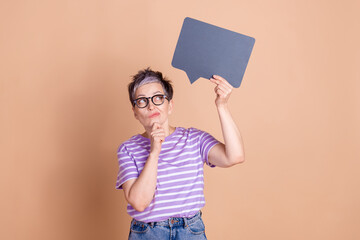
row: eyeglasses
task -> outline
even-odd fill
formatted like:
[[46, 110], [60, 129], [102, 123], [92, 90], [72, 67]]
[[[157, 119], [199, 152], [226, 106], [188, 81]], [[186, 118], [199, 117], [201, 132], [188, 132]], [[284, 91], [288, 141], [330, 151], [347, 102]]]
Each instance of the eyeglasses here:
[[168, 98], [166, 95], [160, 94], [158, 94], [151, 97], [141, 97], [134, 100], [133, 103], [135, 105], [139, 108], [143, 108], [147, 107], [149, 103], [149, 99], [151, 99], [152, 103], [157, 106], [162, 105], [164, 103], [165, 99], [169, 99]]

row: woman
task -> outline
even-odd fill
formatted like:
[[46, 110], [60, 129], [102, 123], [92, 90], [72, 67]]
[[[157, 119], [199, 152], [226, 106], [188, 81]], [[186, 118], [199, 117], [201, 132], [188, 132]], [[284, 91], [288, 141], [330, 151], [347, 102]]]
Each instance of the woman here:
[[218, 111], [225, 145], [219, 142], [209, 134], [194, 128], [187, 129], [170, 125], [168, 119], [173, 109], [173, 89], [171, 83], [163, 77], [162, 73], [153, 71], [149, 68], [138, 72], [128, 87], [130, 100], [135, 118], [143, 125], [145, 132], [134, 136], [122, 143], [118, 150], [119, 172], [116, 187], [124, 190], [125, 197], [128, 203], [127, 212], [133, 218], [130, 229], [129, 239], [206, 239], [204, 226], [201, 216], [201, 209], [205, 204], [203, 192], [204, 185], [203, 178], [203, 167], [204, 163], [212, 167], [229, 167], [244, 161], [244, 154], [242, 141], [240, 133], [229, 111], [227, 104], [233, 88], [224, 78], [215, 75], [210, 80], [215, 86], [216, 99], [215, 103]]

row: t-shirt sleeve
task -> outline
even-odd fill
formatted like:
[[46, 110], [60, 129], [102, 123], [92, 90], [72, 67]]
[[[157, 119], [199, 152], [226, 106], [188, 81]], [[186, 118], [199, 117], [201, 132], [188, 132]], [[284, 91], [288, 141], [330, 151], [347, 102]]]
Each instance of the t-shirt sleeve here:
[[119, 170], [116, 183], [116, 189], [122, 189], [122, 185], [127, 181], [131, 179], [137, 179], [139, 174], [134, 160], [127, 150], [125, 145], [123, 143], [119, 148], [119, 149], [117, 153], [119, 168]]
[[219, 143], [220, 142], [213, 137], [213, 136], [206, 132], [202, 131], [201, 135], [200, 136], [200, 151], [202, 158], [205, 163], [211, 167], [215, 167], [215, 165], [213, 165], [209, 162], [208, 157], [208, 155], [210, 151], [215, 145]]

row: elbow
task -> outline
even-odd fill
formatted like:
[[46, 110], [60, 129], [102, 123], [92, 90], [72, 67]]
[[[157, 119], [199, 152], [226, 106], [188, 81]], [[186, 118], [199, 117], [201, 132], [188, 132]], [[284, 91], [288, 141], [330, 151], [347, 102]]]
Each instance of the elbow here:
[[150, 191], [139, 190], [135, 187], [132, 184], [132, 186], [124, 188], [125, 198], [129, 205], [138, 212], [142, 212], [146, 210], [152, 201], [154, 196], [154, 193], [148, 192]]
[[147, 207], [147, 205], [137, 202], [130, 203], [130, 205], [138, 212], [143, 212]]
[[138, 212], [143, 212], [149, 205], [150, 204], [146, 202], [146, 201], [138, 199], [131, 201], [132, 199], [129, 199], [130, 201], [128, 201], [131, 206]]
[[245, 160], [245, 158], [243, 154], [242, 156], [240, 156], [238, 160], [238, 164], [243, 163]]
[[143, 212], [146, 208], [146, 206], [142, 205], [137, 205], [133, 204], [132, 207], [138, 212]]
[[243, 163], [245, 160], [244, 156], [243, 155], [241, 156], [235, 157], [229, 161], [228, 167], [231, 167], [235, 165]]

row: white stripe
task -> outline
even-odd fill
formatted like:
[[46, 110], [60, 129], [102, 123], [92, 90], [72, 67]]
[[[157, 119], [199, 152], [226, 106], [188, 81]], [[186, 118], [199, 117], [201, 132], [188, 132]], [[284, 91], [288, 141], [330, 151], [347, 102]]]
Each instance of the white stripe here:
[[149, 139], [145, 138], [144, 138], [140, 135], [136, 135], [132, 140], [133, 142], [140, 143], [140, 144], [143, 143], [148, 143], [149, 141]]
[[[124, 181], [124, 179], [118, 179], [116, 183], [116, 186], [120, 185], [120, 182]], [[137, 179], [137, 177], [130, 177], [130, 178], [126, 179], [126, 181], [128, 181], [133, 179]], [[120, 181], [121, 180], [121, 181]]]
[[129, 172], [127, 173], [123, 176], [121, 176], [121, 179], [123, 179], [127, 176], [131, 174], [135, 174], [138, 175], [138, 172]]
[[205, 190], [201, 187], [199, 188], [195, 188], [190, 190], [178, 192], [164, 193], [159, 193], [156, 197], [160, 198], [169, 196], [178, 195], [185, 193], [190, 193], [195, 192], [201, 190], [201, 191]]
[[204, 197], [204, 195], [202, 194], [198, 194], [200, 195], [195, 195], [187, 197], [174, 199], [166, 200], [156, 201], [156, 202], [149, 205], [150, 206], [154, 205], [155, 204], [169, 203], [172, 202], [180, 201], [194, 199], [192, 198]]
[[164, 147], [169, 147], [166, 145], [174, 146], [174, 143], [177, 143], [176, 147], [177, 146], [179, 146], [177, 145], [181, 146], [180, 144], [184, 145], [185, 144], [189, 142], [185, 141], [189, 139], [184, 138], [186, 139], [180, 139], [182, 138], [170, 141], [167, 141], [163, 142]]
[[[121, 171], [120, 172], [118, 175], [122, 175], [124, 173], [122, 172], [128, 171], [132, 169], [138, 170], [137, 169], [135, 166], [131, 166], [126, 168], [125, 168]], [[137, 170], [136, 173], [138, 173]]]
[[208, 138], [208, 139], [204, 141], [204, 149], [205, 149], [210, 145], [213, 143], [217, 142], [218, 141], [211, 138]]
[[[181, 147], [185, 145], [188, 145], [189, 143], [185, 141], [184, 142], [172, 141], [170, 142], [164, 142], [162, 145], [162, 149], [166, 150], [171, 149], [173, 149], [174, 147], [178, 148], [176, 147]], [[175, 142], [176, 144], [176, 145], [174, 144]], [[169, 145], [171, 146], [168, 146]]]
[[186, 156], [197, 153], [199, 153], [199, 150], [197, 149], [193, 150], [195, 151], [187, 152], [182, 152], [181, 154], [169, 157], [162, 157], [161, 159], [165, 161], [175, 159], [173, 158], [178, 158]]
[[130, 152], [137, 149], [143, 149], [146, 147], [144, 146], [138, 145], [134, 147], [127, 147], [127, 148], [129, 151]]
[[[186, 144], [177, 144], [176, 146], [172, 145], [172, 147], [167, 147], [167, 148], [162, 145], [162, 154], [174, 153], [183, 151], [185, 149], [197, 147], [197, 144], [189, 145], [188, 143], [185, 147], [181, 146]], [[169, 150], [173, 150], [170, 152], [165, 152]]]
[[161, 187], [160, 190], [162, 191], [166, 191], [168, 190], [179, 189], [177, 188], [181, 189], [186, 187], [195, 185], [200, 184], [204, 184], [204, 181], [202, 180], [200, 181], [198, 181], [194, 183], [191, 183], [179, 186], [176, 186], [164, 188]]
[[171, 174], [162, 175], [158, 175], [157, 179], [158, 178], [159, 179], [168, 177], [182, 175], [190, 173], [198, 172], [198, 169], [194, 169], [196, 170], [183, 171], [179, 171]]
[[192, 167], [196, 167], [200, 165], [204, 165], [203, 164], [202, 162], [198, 162], [200, 163], [189, 164], [177, 167], [178, 166], [170, 166], [166, 168], [162, 169], [158, 169], [158, 172], [170, 171], [174, 169], [178, 169], [176, 170], [183, 168]]
[[159, 194], [156, 196], [160, 198], [162, 197], [175, 195], [179, 195], [181, 194], [194, 192], [199, 190], [203, 190], [203, 188], [194, 188], [196, 189], [186, 190], [188, 191], [175, 192], [169, 193]]
[[150, 155], [149, 154], [149, 153], [146, 149], [142, 148], [140, 150], [135, 152], [131, 153], [131, 155], [135, 155], [141, 153], [145, 153], [142, 155], [138, 156], [136, 156], [140, 158], [141, 157]]
[[165, 185], [166, 184], [171, 183], [184, 181], [188, 180], [192, 180], [200, 177], [203, 177], [203, 174], [199, 174], [201, 175], [198, 175], [195, 177], [184, 178], [178, 179], [167, 181], [162, 182], [161, 184]]
[[[180, 160], [174, 161], [170, 161], [162, 162], [162, 161], [157, 165], [160, 166], [161, 166], [169, 164], [174, 165], [179, 164], [193, 160], [197, 160], [201, 159], [201, 158], [200, 154], [199, 156], [188, 158], [187, 158]], [[202, 162], [201, 160], [200, 162]]]

